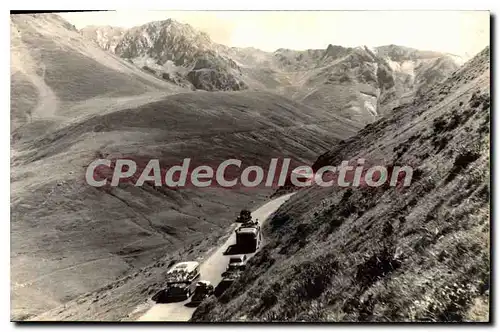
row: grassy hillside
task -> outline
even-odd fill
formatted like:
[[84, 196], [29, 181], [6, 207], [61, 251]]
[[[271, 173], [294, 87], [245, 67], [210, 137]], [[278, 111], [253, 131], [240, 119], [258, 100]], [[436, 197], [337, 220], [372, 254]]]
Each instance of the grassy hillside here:
[[265, 230], [269, 242], [250, 262], [246, 272], [219, 298], [213, 297], [198, 308], [193, 317], [194, 321], [437, 321], [487, 321], [490, 283], [490, 184], [489, 163], [490, 141], [490, 73], [489, 51], [488, 47], [441, 84], [435, 86], [425, 95], [408, 104], [398, 107], [391, 116], [373, 123], [318, 158], [314, 165], [316, 169], [324, 165], [338, 165], [341, 160], [356, 161], [360, 156], [372, 164], [414, 166], [413, 183], [408, 187], [350, 188], [346, 189], [313, 187], [301, 190], [279, 209]]
[[115, 56], [104, 51], [92, 42], [85, 39], [70, 24], [54, 14], [44, 14], [40, 15], [11, 15], [11, 85], [12, 105], [11, 109], [12, 125], [11, 133], [14, 143], [34, 137], [66, 120], [69, 111], [70, 117], [83, 116], [94, 111], [90, 106], [85, 113], [70, 112], [76, 103], [85, 103], [97, 98], [103, 101], [125, 96], [130, 97], [153, 93], [164, 95], [183, 90], [176, 85], [157, 79]]
[[12, 217], [11, 237], [12, 287], [14, 317], [26, 317], [46, 311], [85, 293], [93, 291], [171, 254], [180, 249], [202, 242], [205, 249], [212, 247], [214, 240], [224, 233], [239, 209], [256, 206], [270, 195], [270, 189], [248, 189], [190, 188], [174, 190], [149, 186], [136, 187], [127, 183], [108, 190], [91, 187], [84, 182], [85, 167], [96, 158], [102, 157], [110, 159], [126, 157], [138, 160], [160, 159], [170, 165], [178, 163], [188, 156], [200, 164], [207, 164], [214, 167], [227, 158], [238, 157], [246, 164], [266, 166], [273, 157], [290, 157], [297, 162], [310, 163], [331, 144], [355, 133], [357, 128], [324, 111], [318, 111], [272, 94], [251, 92], [227, 93], [196, 92], [175, 95], [137, 107], [102, 113], [75, 120], [25, 143], [12, 159], [11, 201]]

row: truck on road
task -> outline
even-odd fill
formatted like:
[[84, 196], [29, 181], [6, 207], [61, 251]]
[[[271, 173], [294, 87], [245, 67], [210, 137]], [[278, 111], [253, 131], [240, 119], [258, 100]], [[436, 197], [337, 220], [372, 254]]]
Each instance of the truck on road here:
[[260, 246], [262, 238], [261, 229], [257, 222], [246, 223], [241, 225], [240, 227], [236, 229], [236, 244], [240, 252], [245, 253], [251, 253], [256, 251]]

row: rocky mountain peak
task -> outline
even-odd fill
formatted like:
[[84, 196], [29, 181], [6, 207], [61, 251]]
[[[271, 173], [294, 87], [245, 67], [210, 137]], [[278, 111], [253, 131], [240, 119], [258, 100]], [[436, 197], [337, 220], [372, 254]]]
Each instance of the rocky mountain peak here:
[[339, 58], [346, 55], [347, 54], [353, 49], [351, 48], [347, 48], [337, 45], [335, 45], [329, 44], [326, 49], [324, 53], [324, 57], [326, 58], [327, 57], [335, 59]]

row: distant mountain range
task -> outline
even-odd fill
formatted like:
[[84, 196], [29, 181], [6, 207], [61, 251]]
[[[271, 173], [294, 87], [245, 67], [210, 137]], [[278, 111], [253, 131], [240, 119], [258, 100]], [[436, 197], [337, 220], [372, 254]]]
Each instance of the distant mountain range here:
[[430, 51], [424, 51], [396, 45], [389, 45], [372, 48], [364, 46], [352, 48], [329, 44], [326, 49], [312, 49], [300, 51], [280, 48], [273, 52], [267, 52], [253, 48], [240, 48], [230, 47], [213, 42], [207, 34], [196, 30], [189, 25], [167, 19], [128, 29], [106, 26], [90, 26], [80, 30], [83, 35], [97, 43], [100, 47], [128, 60], [144, 70], [163, 79], [184, 87], [209, 91], [250, 89], [257, 90], [269, 90], [312, 106], [326, 109], [363, 124], [372, 122], [395, 107], [426, 91], [434, 84], [443, 80], [456, 70], [464, 61], [458, 56]]
[[[103, 49], [86, 38], [70, 24], [55, 14], [22, 15], [11, 15], [11, 88], [11, 184], [11, 264], [12, 319], [24, 320], [55, 308], [61, 314], [60, 307], [73, 299], [81, 304], [79, 296], [101, 289], [126, 276], [142, 276], [140, 269], [179, 257], [195, 259], [224, 235], [234, 216], [244, 206], [253, 207], [268, 199], [273, 189], [257, 188], [250, 190], [216, 188], [176, 190], [151, 186], [137, 187], [128, 185], [102, 190], [90, 186], [84, 181], [86, 167], [96, 158], [132, 158], [142, 164], [143, 160], [157, 159], [174, 166], [188, 156], [201, 165], [217, 165], [229, 158], [238, 158], [248, 165], [268, 165], [272, 158], [290, 158], [297, 163], [309, 164], [334, 144], [355, 134], [361, 126], [324, 109], [313, 108], [268, 91], [192, 91], [179, 85], [183, 82], [191, 87], [196, 78], [210, 77], [202, 82], [206, 90], [223, 90], [224, 75], [238, 77], [240, 66], [228, 56], [219, 53], [206, 35], [194, 34], [196, 43], [184, 42], [192, 28], [172, 22], [172, 28], [183, 30], [183, 34], [171, 34], [172, 43], [146, 44], [148, 39], [134, 39], [133, 29], [121, 37], [111, 28], [101, 30], [101, 46], [131, 56], [131, 61], [137, 61], [137, 56], [161, 58], [179, 72], [177, 84], [153, 73], [152, 66], [145, 70]], [[131, 311], [138, 303], [114, 301], [116, 315]], [[151, 277], [163, 282], [164, 265], [157, 265]], [[156, 34], [169, 34], [153, 25], [149, 37], [164, 40]], [[78, 314], [96, 314], [94, 310], [78, 310]], [[139, 284], [155, 289], [150, 279]], [[145, 299], [143, 294], [133, 299]], [[72, 311], [63, 309], [65, 316]]]

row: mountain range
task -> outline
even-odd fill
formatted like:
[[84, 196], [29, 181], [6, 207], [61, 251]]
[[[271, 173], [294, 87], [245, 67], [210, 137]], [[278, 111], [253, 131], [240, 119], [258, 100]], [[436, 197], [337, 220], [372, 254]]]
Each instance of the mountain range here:
[[93, 26], [82, 29], [81, 33], [105, 49], [164, 79], [182, 86], [211, 91], [218, 90], [267, 90], [311, 106], [325, 109], [362, 124], [373, 122], [393, 108], [424, 92], [434, 84], [441, 81], [463, 64], [463, 60], [457, 56], [430, 51], [422, 51], [402, 46], [390, 45], [371, 48], [364, 46], [352, 48], [329, 44], [325, 49], [314, 49], [299, 51], [280, 48], [273, 52], [266, 52], [253, 48], [241, 48], [229, 47], [213, 42], [207, 34], [196, 30], [190, 26], [169, 19], [149, 23], [129, 29]]

